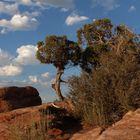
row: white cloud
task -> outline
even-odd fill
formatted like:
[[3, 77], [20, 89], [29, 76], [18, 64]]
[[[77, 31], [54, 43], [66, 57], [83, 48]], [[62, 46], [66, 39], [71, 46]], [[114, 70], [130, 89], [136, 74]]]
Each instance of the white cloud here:
[[34, 75], [31, 75], [27, 77], [29, 78], [27, 79], [29, 79], [31, 83], [37, 84], [41, 86], [48, 86], [48, 84], [49, 82], [45, 80], [45, 81], [42, 79], [37, 77], [39, 76]]
[[0, 76], [14, 76], [18, 75], [22, 73], [22, 68], [18, 66], [15, 66], [11, 64], [12, 65], [7, 65], [0, 67]]
[[52, 79], [51, 79], [50, 83], [53, 84], [55, 83], [56, 79], [54, 78]]
[[33, 0], [36, 1], [36, 6], [45, 7], [49, 7], [47, 6], [54, 7], [59, 8], [57, 7], [63, 8], [70, 9], [74, 7], [74, 1], [72, 0], [41, 0], [37, 1], [39, 0]]
[[25, 5], [32, 5], [32, 3], [33, 5], [32, 0], [16, 0], [17, 2], [17, 3]]
[[38, 17], [41, 13], [39, 11], [35, 11], [31, 12], [25, 11], [24, 14], [25, 15], [29, 17]]
[[74, 14], [73, 15], [69, 15], [66, 20], [65, 23], [69, 26], [70, 26], [77, 23], [84, 21], [89, 19], [89, 18], [85, 16], [81, 16]]
[[62, 8], [61, 8], [62, 13], [63, 12], [66, 12], [70, 9]]
[[[0, 19], [0, 34], [5, 34], [10, 31], [24, 31], [35, 30], [38, 26], [39, 22], [38, 21], [35, 17], [39, 16], [41, 12], [41, 9], [49, 9], [50, 7], [59, 8], [60, 8], [61, 11], [66, 12], [69, 10], [74, 8], [74, 0], [2, 0], [4, 1], [0, 2], [0, 14], [3, 13], [8, 14], [6, 15], [11, 15], [13, 16], [9, 18], [11, 19]], [[28, 6], [28, 9], [23, 9], [21, 13], [20, 7], [21, 5]], [[35, 9], [36, 7], [36, 11], [34, 11]]]
[[17, 14], [15, 15], [9, 20], [4, 19], [0, 20], [0, 27], [2, 28], [1, 33], [4, 33], [10, 31], [17, 31], [28, 30], [32, 30], [36, 29], [38, 25], [38, 21], [34, 18], [24, 15]]
[[8, 52], [4, 51], [0, 48], [0, 65], [8, 64], [11, 63], [13, 56], [11, 56]]
[[13, 15], [11, 14], [15, 14], [19, 12], [18, 7], [19, 6], [15, 3], [13, 4], [9, 4], [4, 2], [0, 2], [0, 14], [3, 13]]
[[110, 11], [114, 9], [119, 7], [119, 6], [116, 2], [116, 0], [92, 0], [93, 2], [93, 7], [99, 6], [104, 8], [105, 10]]
[[38, 80], [37, 76], [31, 76], [31, 75], [28, 77], [31, 82], [36, 83], [38, 82]]
[[44, 8], [50, 7], [63, 8], [69, 9], [74, 8], [74, 0], [15, 0], [15, 2], [16, 2], [20, 5], [32, 6], [36, 6]]
[[50, 72], [47, 72], [40, 75], [43, 76], [41, 77], [48, 78], [50, 74], [48, 73]]
[[136, 9], [137, 8], [133, 5], [131, 5], [128, 11], [131, 12], [135, 11]]
[[18, 48], [16, 52], [18, 53], [18, 56], [13, 60], [16, 62], [22, 65], [26, 65], [39, 64], [38, 59], [37, 61], [35, 54], [36, 56], [37, 47], [33, 45], [25, 45], [21, 46], [20, 48]]

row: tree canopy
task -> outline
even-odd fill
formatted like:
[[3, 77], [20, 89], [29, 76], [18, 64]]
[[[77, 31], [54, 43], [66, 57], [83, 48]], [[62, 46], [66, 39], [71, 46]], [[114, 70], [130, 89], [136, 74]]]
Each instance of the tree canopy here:
[[125, 53], [126, 53], [129, 51], [133, 52], [137, 51], [137, 47], [139, 43], [139, 36], [137, 35], [131, 30], [126, 26], [122, 24], [114, 27], [110, 19], [100, 19], [93, 22], [94, 23], [84, 25], [82, 28], [77, 31], [78, 42], [80, 46], [86, 46], [82, 54], [82, 60], [80, 64], [80, 65], [85, 71], [90, 72], [93, 67], [95, 68], [99, 66], [100, 66], [100, 64], [99, 59], [101, 54], [104, 53], [111, 51], [113, 51], [117, 54], [119, 55]]
[[80, 48], [77, 43], [72, 41], [68, 40], [66, 36], [47, 36], [45, 42], [42, 41], [38, 42], [38, 48], [37, 55], [37, 59], [39, 59], [41, 63], [52, 64], [56, 67], [58, 67], [62, 70], [63, 70], [68, 66], [70, 66], [77, 65], [80, 57]]
[[61, 79], [61, 77], [65, 69], [69, 67], [79, 65], [82, 69], [83, 70], [89, 73], [91, 73], [93, 69], [97, 69], [103, 65], [101, 60], [101, 56], [108, 53], [113, 52], [116, 56], [120, 56], [125, 54], [133, 54], [138, 57], [139, 57], [140, 51], [139, 46], [140, 48], [139, 35], [136, 34], [125, 25], [119, 24], [121, 25], [113, 26], [111, 20], [107, 19], [98, 19], [100, 20], [96, 20], [90, 24], [85, 25], [77, 31], [77, 35], [78, 41], [76, 42], [69, 40], [68, 40], [66, 36], [47, 36], [45, 40], [46, 41], [39, 41], [38, 44], [38, 49], [36, 55], [37, 59], [42, 63], [47, 64], [53, 64], [56, 68], [57, 72], [55, 81], [52, 85], [55, 91], [59, 98], [59, 99], [63, 100], [64, 99], [61, 92], [60, 85], [61, 82], [66, 82]]
[[55, 90], [59, 98], [59, 99], [63, 100], [63, 97], [61, 93], [60, 86], [60, 82], [64, 81], [62, 79], [61, 81], [61, 76], [63, 73], [64, 69], [65, 69], [69, 66], [74, 66], [78, 64], [81, 57], [81, 50], [77, 43], [73, 41], [68, 40], [66, 36], [47, 36], [45, 42], [42, 41], [38, 42], [38, 49], [36, 55], [38, 60], [42, 63], [48, 64], [52, 64], [56, 67], [57, 71], [55, 82], [52, 86]]

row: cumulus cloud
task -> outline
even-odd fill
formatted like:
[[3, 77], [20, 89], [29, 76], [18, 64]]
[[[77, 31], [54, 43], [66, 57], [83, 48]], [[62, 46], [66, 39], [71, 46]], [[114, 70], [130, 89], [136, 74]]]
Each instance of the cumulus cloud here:
[[35, 11], [31, 12], [25, 11], [23, 14], [29, 17], [37, 17], [42, 13], [39, 11]]
[[69, 15], [66, 19], [65, 24], [66, 22], [66, 25], [70, 26], [77, 23], [84, 21], [89, 19], [89, 18], [85, 16], [81, 16], [74, 14], [73, 15]]
[[3, 13], [13, 15], [11, 14], [15, 14], [19, 12], [18, 7], [19, 6], [15, 3], [13, 4], [9, 4], [4, 2], [0, 2], [0, 14]]
[[36, 83], [38, 82], [38, 80], [37, 76], [33, 76], [31, 75], [28, 77], [31, 82]]
[[[40, 1], [36, 3], [40, 4], [47, 5], [54, 7], [60, 7], [69, 9], [74, 7], [74, 1], [72, 0], [40, 0]], [[37, 1], [38, 0], [36, 0], [36, 1]]]
[[41, 74], [42, 77], [47, 78], [49, 77], [49, 72], [48, 72]]
[[11, 64], [12, 65], [7, 65], [0, 67], [0, 76], [13, 76], [20, 75], [22, 72], [22, 68], [18, 66], [15, 66]]
[[66, 12], [70, 9], [62, 8], [61, 8], [62, 13], [63, 12]]
[[104, 8], [105, 10], [110, 11], [114, 9], [119, 7], [119, 6], [116, 2], [116, 0], [92, 0], [93, 4], [93, 7], [99, 6]]
[[39, 63], [38, 60], [37, 60], [35, 55], [37, 50], [37, 47], [33, 45], [24, 45], [20, 47], [19, 47], [16, 52], [18, 53], [18, 56], [13, 60], [16, 62], [20, 64], [21, 65], [29, 65], [38, 64]]
[[25, 5], [32, 5], [33, 4], [32, 0], [16, 0], [17, 3]]
[[37, 28], [38, 24], [38, 22], [36, 18], [30, 17], [26, 15], [23, 15], [17, 14], [15, 15], [9, 20], [4, 19], [0, 20], [0, 27], [2, 28], [1, 33], [5, 33], [9, 31], [20, 31], [25, 30], [25, 31], [29, 30], [33, 30]]
[[41, 78], [37, 78], [39, 77], [35, 75], [31, 75], [27, 77], [29, 78], [27, 79], [29, 79], [31, 83], [36, 84], [42, 86], [48, 86], [49, 84], [47, 83], [49, 82], [45, 80], [45, 81]]
[[8, 64], [12, 62], [10, 61], [13, 59], [13, 55], [12, 57], [8, 52], [4, 51], [0, 48], [0, 65]]
[[[41, 9], [49, 9], [50, 7], [59, 8], [60, 8], [61, 11], [66, 12], [70, 9], [73, 9], [74, 7], [74, 0], [2, 0], [4, 1], [0, 2], [0, 14], [3, 13], [10, 15], [13, 15], [9, 18], [11, 19], [0, 19], [0, 32], [1, 34], [5, 34], [10, 31], [26, 31], [33, 30], [37, 28], [39, 23], [37, 19], [35, 18], [38, 17], [41, 13]], [[21, 5], [28, 6], [28, 8], [22, 10], [22, 12], [20, 11], [20, 7]], [[38, 10], [34, 11], [35, 7]]]
[[131, 5], [128, 11], [131, 12], [135, 11], [136, 9], [137, 8], [133, 5]]
[[22, 5], [27, 6], [33, 6], [40, 7], [44, 9], [48, 8], [49, 7], [62, 8], [69, 9], [73, 9], [75, 5], [74, 4], [74, 0], [5, 0], [7, 4], [7, 2], [12, 2], [18, 5], [18, 6]]
[[18, 75], [22, 73], [22, 68], [20, 66], [16, 65], [13, 64], [13, 59], [14, 57], [8, 53], [9, 52], [3, 51], [0, 47], [0, 76], [14, 76]]
[[36, 6], [44, 8], [51, 7], [61, 8], [65, 8], [69, 9], [74, 8], [74, 0], [12, 0], [15, 2], [20, 5], [31, 6]]

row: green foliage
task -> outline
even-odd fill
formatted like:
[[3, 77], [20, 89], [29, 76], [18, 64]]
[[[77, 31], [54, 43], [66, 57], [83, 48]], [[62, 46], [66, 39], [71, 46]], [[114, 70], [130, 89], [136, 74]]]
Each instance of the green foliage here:
[[88, 45], [86, 46], [92, 47], [93, 45], [97, 45], [101, 44], [100, 45], [107, 42], [112, 36], [112, 28], [113, 26], [110, 20], [108, 19], [100, 19], [93, 22], [94, 23], [83, 25], [85, 26], [77, 31], [78, 42], [81, 46], [84, 43]]
[[[80, 64], [81, 69], [89, 73], [82, 72], [81, 77], [72, 77], [69, 81], [70, 90], [69, 93], [69, 97], [72, 101], [75, 107], [75, 114], [79, 116], [86, 122], [90, 124], [102, 125], [106, 125], [111, 124], [115, 122], [121, 118], [128, 110], [133, 109], [140, 107], [140, 71], [139, 56], [140, 52], [139, 45], [139, 36], [132, 32], [127, 26], [123, 25], [119, 25], [114, 27], [109, 19], [99, 19], [90, 24], [87, 24], [77, 31], [78, 44], [72, 41], [67, 40], [66, 36], [50, 36], [46, 38], [45, 42], [39, 42], [38, 45], [37, 57], [41, 63], [46, 63], [51, 64], [63, 71], [68, 65], [76, 65]], [[82, 52], [79, 46], [83, 47]]]
[[112, 51], [104, 54], [100, 57], [101, 66], [92, 71], [93, 72], [89, 74], [85, 73], [82, 73], [80, 77], [72, 77], [70, 80], [70, 86], [69, 97], [72, 101], [75, 107], [75, 114], [79, 116], [87, 123], [94, 125], [100, 125], [102, 126], [111, 124], [119, 120], [128, 110], [135, 109], [139, 107], [140, 107], [140, 64], [137, 62], [139, 61], [135, 55], [131, 54], [126, 54], [119, 56], [115, 54], [116, 53]]
[[67, 65], [77, 65], [79, 61], [80, 57], [80, 48], [77, 43], [76, 43], [72, 41], [68, 40], [66, 36], [47, 36], [45, 42], [42, 41], [38, 42], [38, 50], [36, 54], [37, 59], [42, 63], [51, 64], [52, 64], [56, 67], [59, 67], [61, 69], [65, 69]]
[[64, 98], [62, 95], [60, 85], [62, 84], [60, 84], [63, 80], [62, 81], [61, 77], [63, 73], [65, 68], [77, 65], [79, 64], [81, 57], [81, 50], [77, 43], [72, 41], [68, 40], [66, 36], [47, 36], [45, 42], [42, 41], [38, 42], [38, 49], [36, 53], [36, 56], [38, 60], [42, 63], [49, 64], [53, 64], [56, 68], [57, 72], [56, 73], [55, 82], [56, 83], [52, 84], [52, 87], [55, 91], [57, 95], [60, 100], [64, 100]]
[[114, 50], [118, 55], [126, 53], [127, 51], [136, 52], [139, 40], [138, 35], [134, 34], [127, 26], [123, 25], [119, 25], [114, 27], [109, 19], [100, 19], [93, 22], [94, 23], [84, 25], [82, 28], [77, 31], [78, 42], [80, 46], [87, 46], [83, 51], [82, 56], [82, 60], [80, 64], [81, 68], [86, 71], [90, 73], [93, 67], [96, 69], [100, 64], [100, 55], [101, 55], [106, 52], [108, 52]]
[[89, 47], [85, 48], [86, 49], [82, 52], [81, 59], [80, 63], [79, 63], [82, 69], [89, 73], [90, 73], [93, 67], [94, 65], [94, 67], [98, 67], [100, 64], [99, 59], [101, 54], [108, 51], [107, 47], [108, 48], [106, 45], [97, 45], [93, 47]]

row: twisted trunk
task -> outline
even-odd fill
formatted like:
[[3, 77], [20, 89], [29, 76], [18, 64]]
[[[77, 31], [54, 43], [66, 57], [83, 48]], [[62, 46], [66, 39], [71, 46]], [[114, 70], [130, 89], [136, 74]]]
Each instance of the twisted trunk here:
[[57, 68], [57, 72], [54, 84], [52, 84], [52, 87], [55, 91], [59, 99], [63, 101], [64, 99], [64, 97], [62, 95], [60, 85], [62, 80], [61, 79], [62, 73], [63, 75], [63, 70], [58, 67]]

